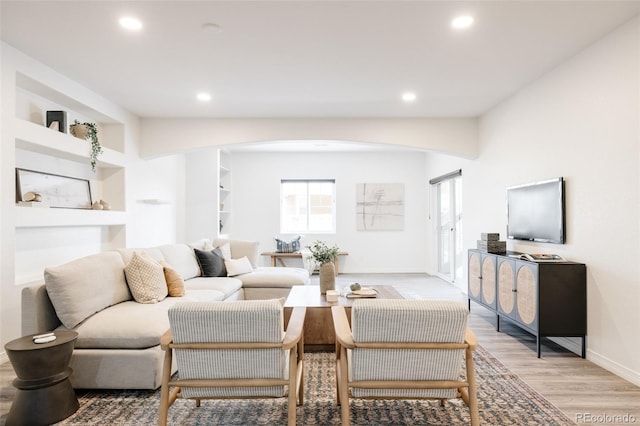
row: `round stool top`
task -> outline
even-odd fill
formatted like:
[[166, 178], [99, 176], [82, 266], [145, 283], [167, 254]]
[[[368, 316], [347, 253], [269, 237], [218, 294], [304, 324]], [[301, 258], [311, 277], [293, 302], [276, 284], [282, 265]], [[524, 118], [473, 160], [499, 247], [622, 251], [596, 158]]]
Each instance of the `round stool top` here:
[[9, 351], [24, 351], [42, 349], [60, 345], [76, 340], [78, 336], [78, 332], [72, 331], [61, 330], [53, 332], [56, 337], [56, 340], [47, 343], [37, 344], [33, 342], [33, 338], [36, 334], [18, 338], [5, 344], [5, 349]]

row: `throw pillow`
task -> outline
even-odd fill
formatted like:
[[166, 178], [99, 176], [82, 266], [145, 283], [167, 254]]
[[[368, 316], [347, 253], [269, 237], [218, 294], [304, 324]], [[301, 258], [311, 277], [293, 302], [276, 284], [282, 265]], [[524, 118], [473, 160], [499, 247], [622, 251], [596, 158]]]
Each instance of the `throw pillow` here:
[[223, 255], [220, 249], [218, 248], [210, 251], [205, 251], [197, 249], [194, 249], [203, 277], [223, 277], [227, 276]]
[[226, 243], [218, 247], [218, 250], [219, 248], [222, 254], [223, 259], [227, 260], [232, 259], [230, 243]]
[[291, 253], [296, 252], [300, 250], [300, 243], [301, 235], [289, 241], [286, 241], [275, 237], [276, 243], [276, 252], [285, 253]]
[[136, 302], [141, 303], [156, 303], [164, 299], [168, 295], [168, 290], [162, 265], [143, 252], [134, 252], [131, 261], [125, 266], [124, 270], [129, 288]]
[[160, 265], [162, 266], [167, 286], [168, 291], [168, 295], [172, 297], [180, 297], [184, 296], [185, 292], [185, 285], [184, 281], [178, 272], [169, 264], [165, 261], [159, 261]]
[[224, 260], [228, 276], [230, 277], [238, 275], [252, 272], [253, 268], [248, 258], [245, 256], [238, 259], [234, 259]]
[[120, 254], [114, 251], [110, 251], [81, 258], [60, 266], [48, 267], [44, 270], [45, 287], [58, 317], [64, 326], [70, 329], [75, 327], [87, 318], [105, 308], [131, 299], [131, 295], [123, 273], [124, 263]]

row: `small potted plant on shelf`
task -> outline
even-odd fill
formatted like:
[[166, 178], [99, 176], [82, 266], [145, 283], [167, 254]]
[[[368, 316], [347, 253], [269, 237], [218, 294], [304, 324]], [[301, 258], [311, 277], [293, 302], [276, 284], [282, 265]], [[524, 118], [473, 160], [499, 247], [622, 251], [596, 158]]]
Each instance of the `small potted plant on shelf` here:
[[306, 248], [311, 252], [311, 257], [320, 267], [320, 274], [319, 272], [321, 294], [326, 294], [326, 290], [335, 290], [335, 269], [334, 262], [339, 252], [339, 248], [335, 245], [329, 248], [324, 242], [317, 240]]
[[98, 131], [95, 123], [87, 122], [81, 123], [77, 120], [74, 120], [74, 124], [70, 125], [70, 131], [72, 135], [80, 139], [91, 141], [91, 146], [90, 157], [92, 170], [95, 172], [98, 157], [103, 151], [98, 139]]

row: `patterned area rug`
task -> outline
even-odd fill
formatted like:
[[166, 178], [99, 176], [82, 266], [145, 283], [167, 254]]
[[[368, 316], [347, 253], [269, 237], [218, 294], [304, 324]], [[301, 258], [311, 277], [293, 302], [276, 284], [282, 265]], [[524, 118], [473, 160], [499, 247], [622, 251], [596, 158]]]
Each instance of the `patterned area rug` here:
[[[476, 377], [479, 389], [478, 395], [481, 425], [570, 425], [575, 423], [480, 346], [475, 353]], [[198, 409], [194, 401], [178, 399], [169, 410], [169, 425], [287, 425], [287, 403], [285, 399], [249, 400], [204, 400]], [[353, 425], [447, 425], [470, 424], [468, 407], [460, 400], [450, 400], [441, 408], [439, 401], [401, 400], [367, 400], [351, 399], [351, 416]], [[99, 391], [79, 392], [80, 409], [60, 425], [154, 425], [157, 421], [160, 391], [126, 391]], [[305, 405], [297, 408], [297, 425], [341, 425], [339, 407], [335, 402], [335, 388], [334, 353], [305, 353]]]

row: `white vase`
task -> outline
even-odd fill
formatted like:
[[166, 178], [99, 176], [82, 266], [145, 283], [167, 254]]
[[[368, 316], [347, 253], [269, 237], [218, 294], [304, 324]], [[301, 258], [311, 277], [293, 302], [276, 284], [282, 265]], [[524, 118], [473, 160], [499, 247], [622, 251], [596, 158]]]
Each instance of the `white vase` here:
[[321, 294], [326, 294], [327, 290], [335, 290], [335, 267], [333, 262], [326, 262], [328, 263], [323, 263], [320, 267], [319, 277], [320, 281], [320, 288]]

